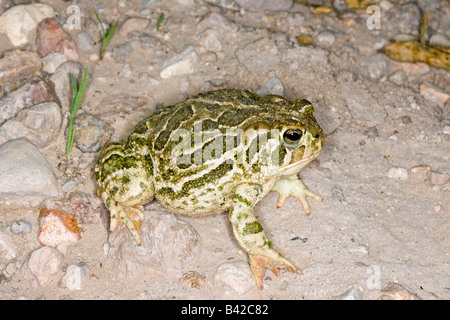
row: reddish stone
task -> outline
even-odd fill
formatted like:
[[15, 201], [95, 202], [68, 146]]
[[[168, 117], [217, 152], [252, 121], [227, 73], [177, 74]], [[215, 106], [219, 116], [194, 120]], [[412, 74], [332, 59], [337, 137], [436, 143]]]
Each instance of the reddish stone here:
[[50, 53], [55, 52], [59, 52], [63, 54], [70, 60], [78, 61], [78, 54], [76, 50], [76, 43], [63, 29], [54, 19], [49, 18], [42, 21], [38, 26], [37, 39], [38, 52], [42, 58], [43, 57]]

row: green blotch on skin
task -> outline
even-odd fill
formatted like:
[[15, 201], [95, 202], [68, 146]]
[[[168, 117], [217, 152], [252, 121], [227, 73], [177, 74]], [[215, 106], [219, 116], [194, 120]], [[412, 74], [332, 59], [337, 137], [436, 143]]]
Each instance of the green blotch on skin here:
[[250, 223], [246, 223], [244, 228], [243, 231], [243, 235], [257, 234], [258, 233], [262, 232], [263, 230], [262, 226], [256, 221]]
[[240, 202], [245, 204], [247, 206], [251, 207], [251, 202], [242, 196], [238, 194], [236, 194], [235, 197], [236, 200]]

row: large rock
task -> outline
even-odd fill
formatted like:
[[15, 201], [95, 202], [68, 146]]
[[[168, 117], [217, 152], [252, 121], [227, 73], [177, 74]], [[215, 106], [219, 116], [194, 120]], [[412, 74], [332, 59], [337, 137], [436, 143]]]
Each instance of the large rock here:
[[0, 32], [6, 34], [11, 42], [15, 46], [25, 45], [35, 32], [36, 28], [41, 21], [47, 18], [51, 18], [55, 16], [54, 9], [50, 6], [45, 4], [33, 3], [34, 4], [22, 5], [18, 5], [11, 8], [5, 12], [0, 16]]
[[20, 138], [25, 138], [36, 146], [45, 146], [51, 143], [58, 135], [62, 121], [62, 116], [59, 105], [54, 102], [48, 102], [39, 104], [23, 110], [13, 119], [6, 122], [0, 126], [0, 145], [8, 140]]
[[25, 108], [45, 102], [53, 101], [56, 99], [52, 88], [43, 80], [39, 77], [36, 76], [31, 79], [24, 85], [20, 88], [10, 93], [2, 99], [0, 101], [0, 125], [6, 121], [16, 116], [19, 112]]
[[184, 265], [198, 256], [201, 249], [201, 241], [199, 235], [191, 225], [179, 219], [174, 215], [168, 212], [156, 203], [152, 203], [145, 212], [145, 220], [142, 221], [140, 234], [142, 241], [141, 245], [137, 246], [129, 231], [121, 224], [121, 228], [110, 234], [109, 240], [110, 246], [110, 253], [117, 263], [117, 267], [121, 271], [121, 275], [127, 277], [137, 277], [144, 271], [146, 267], [161, 271], [165, 274], [171, 276], [180, 277], [182, 273]]
[[40, 202], [46, 198], [59, 196], [59, 187], [52, 168], [46, 159], [35, 146], [28, 142], [21, 140], [12, 140], [0, 146], [0, 204], [5, 205], [12, 204], [26, 206], [35, 206], [40, 204]]
[[48, 18], [44, 20], [39, 24], [36, 44], [37, 42], [38, 52], [42, 58], [43, 57], [53, 52], [58, 52], [64, 54], [68, 60], [78, 60], [78, 54], [76, 48], [76, 44], [74, 40], [67, 34], [56, 20]]
[[0, 98], [4, 95], [17, 89], [34, 76], [40, 69], [42, 64], [40, 58], [36, 53], [17, 50], [13, 50], [6, 53], [3, 58], [0, 59]]

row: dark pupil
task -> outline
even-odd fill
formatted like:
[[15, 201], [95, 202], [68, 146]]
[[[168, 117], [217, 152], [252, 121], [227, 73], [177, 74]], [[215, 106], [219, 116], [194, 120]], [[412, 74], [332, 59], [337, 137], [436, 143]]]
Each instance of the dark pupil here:
[[284, 135], [286, 142], [290, 143], [294, 143], [299, 141], [302, 135], [303, 134], [299, 131], [295, 130], [288, 130]]

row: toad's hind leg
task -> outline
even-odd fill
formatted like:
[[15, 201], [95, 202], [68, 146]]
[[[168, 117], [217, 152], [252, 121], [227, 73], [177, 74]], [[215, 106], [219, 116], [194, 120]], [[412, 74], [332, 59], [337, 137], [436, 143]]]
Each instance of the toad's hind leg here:
[[140, 226], [140, 221], [144, 219], [143, 210], [143, 205], [153, 199], [154, 195], [154, 191], [152, 181], [152, 172], [149, 167], [148, 157], [142, 156], [134, 151], [130, 152], [119, 144], [114, 143], [107, 146], [95, 168], [95, 178], [98, 184], [100, 196], [110, 213], [110, 232], [116, 229], [119, 222], [123, 222], [132, 234], [137, 244], [141, 243], [139, 232]]
[[248, 253], [252, 272], [255, 277], [256, 283], [259, 289], [263, 289], [263, 278], [266, 268], [270, 269], [277, 276], [280, 268], [295, 272], [301, 274], [301, 270], [297, 269], [293, 264], [272, 248], [271, 242], [267, 238], [261, 226], [253, 213], [253, 206], [260, 199], [258, 188], [261, 186], [247, 185], [243, 185], [237, 188], [230, 213], [230, 219], [235, 237], [242, 248]]

